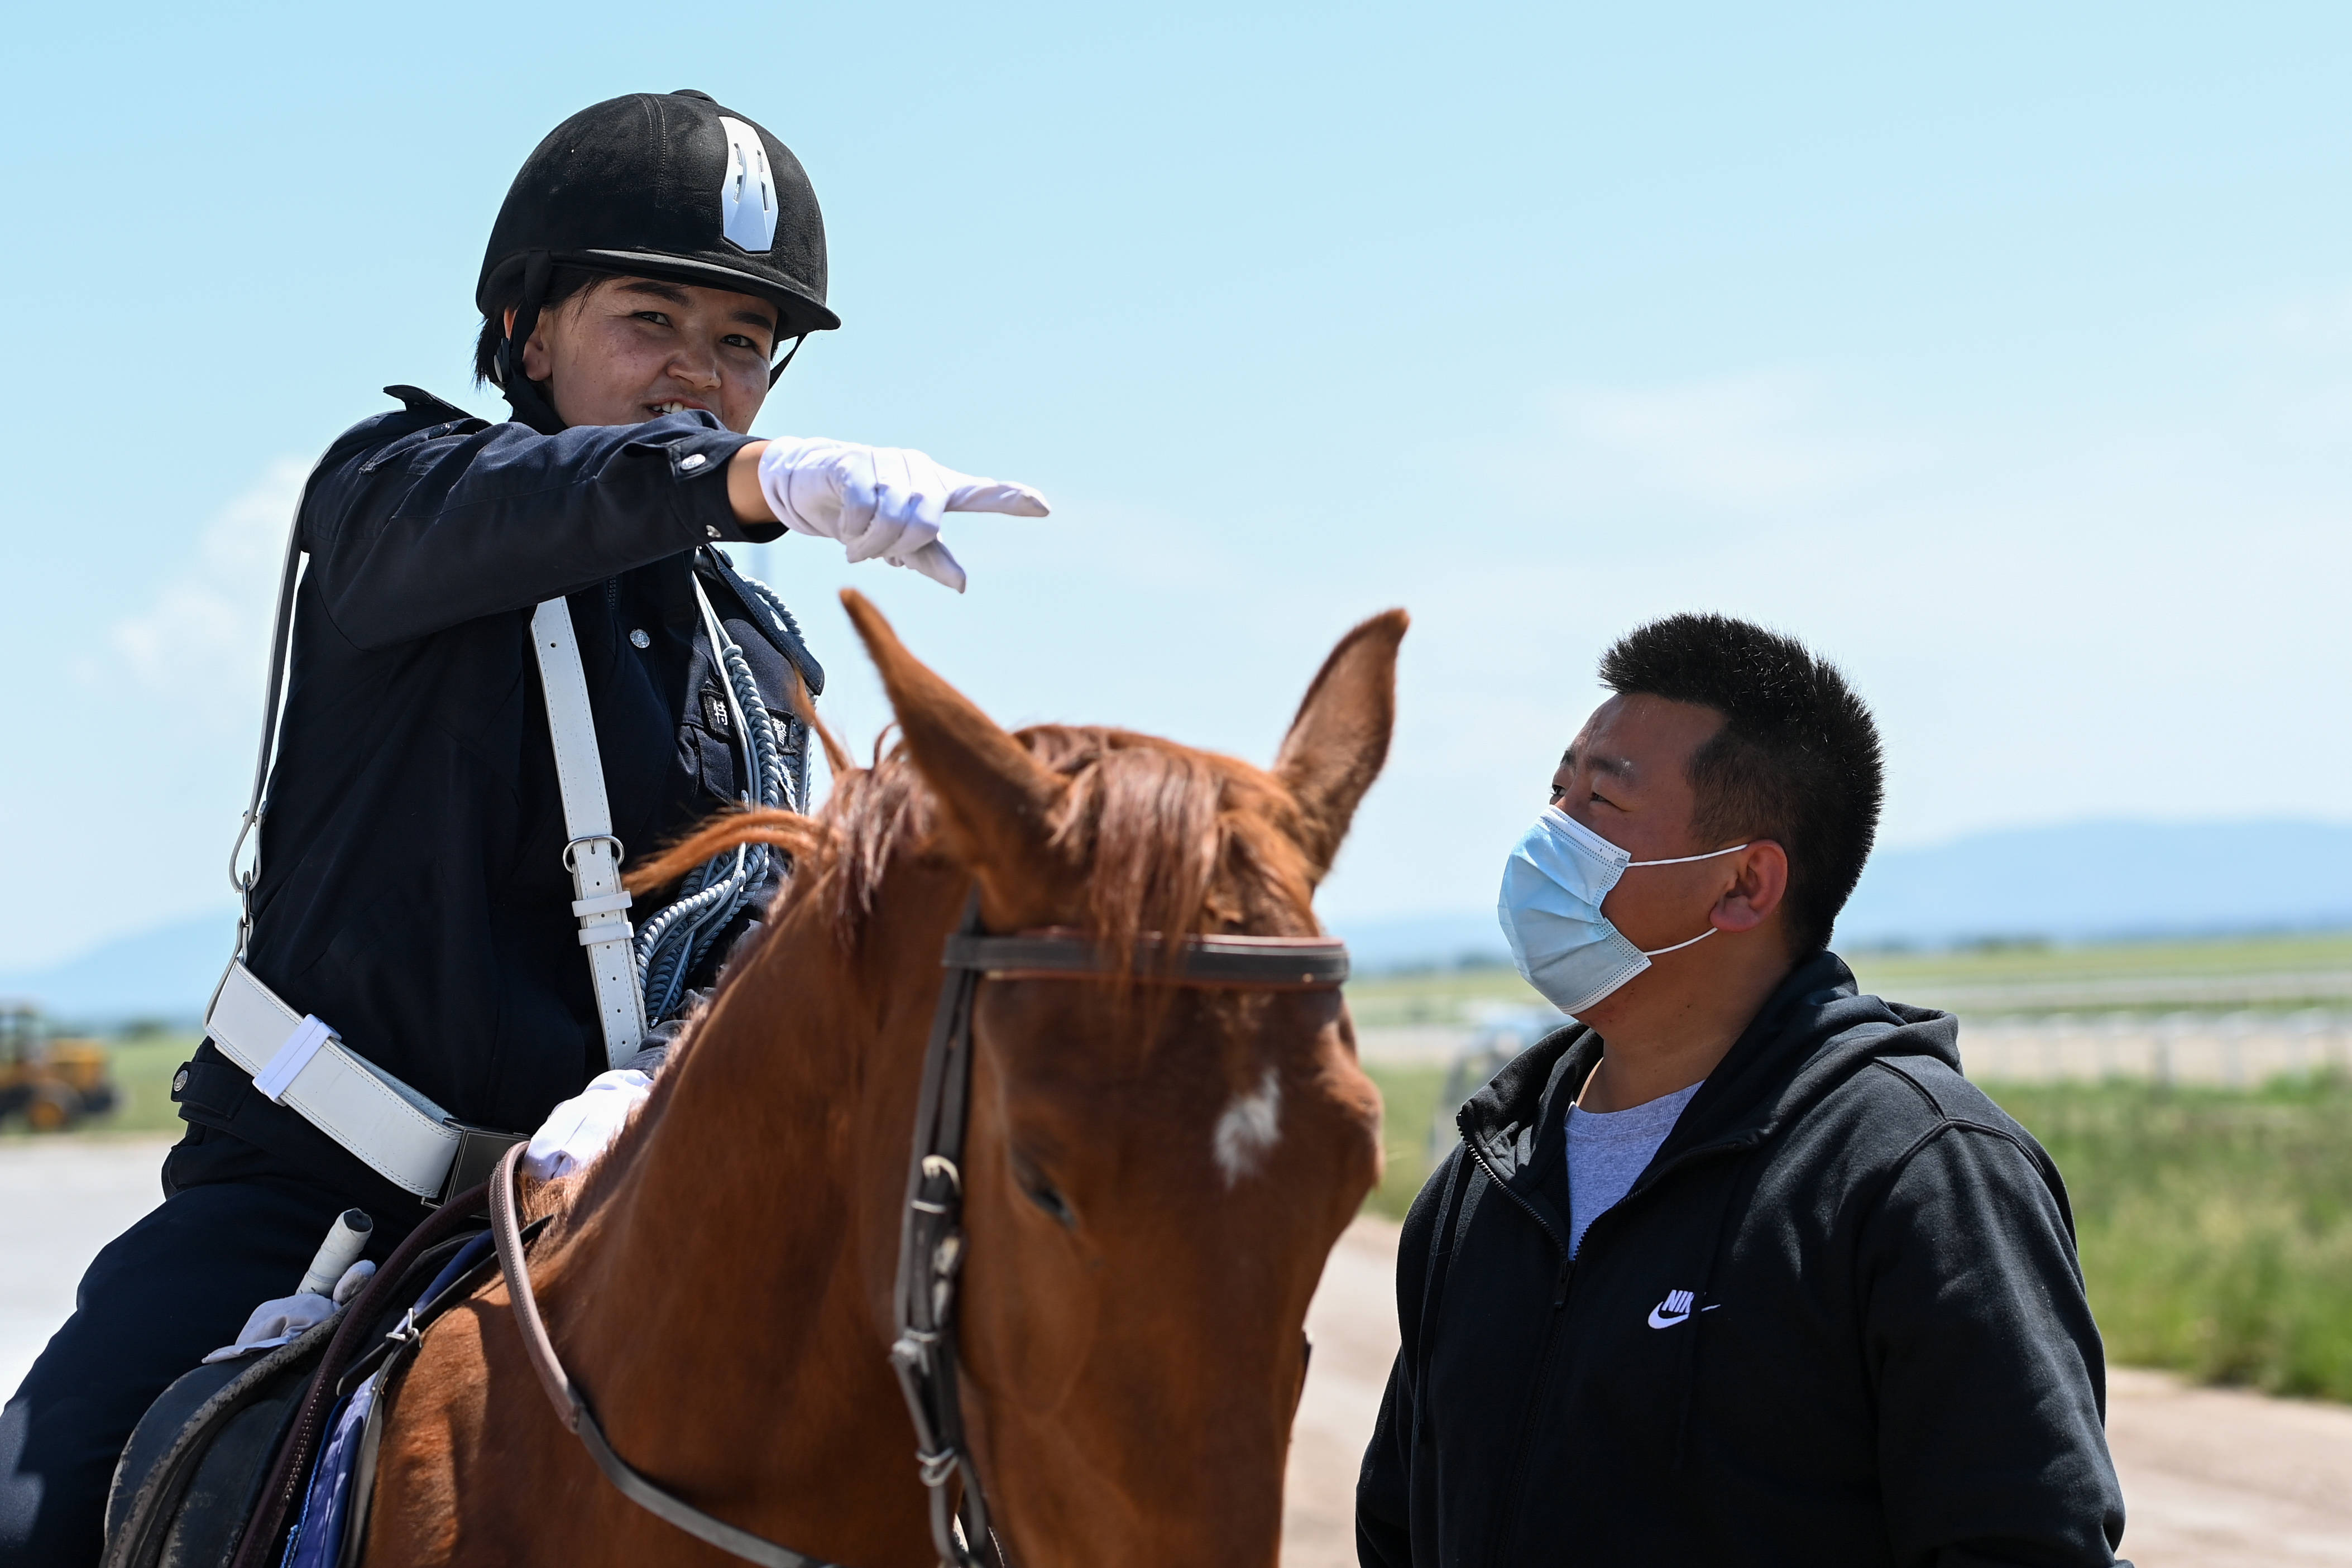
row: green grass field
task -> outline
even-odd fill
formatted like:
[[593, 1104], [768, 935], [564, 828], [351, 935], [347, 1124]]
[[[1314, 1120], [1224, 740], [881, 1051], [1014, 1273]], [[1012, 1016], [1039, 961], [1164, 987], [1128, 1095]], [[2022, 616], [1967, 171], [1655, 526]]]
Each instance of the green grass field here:
[[2352, 1400], [2352, 1082], [2326, 1075], [2237, 1092], [2117, 1082], [2096, 1085], [1989, 1085], [1995, 1098], [2048, 1147], [2068, 1183], [2092, 1303], [2113, 1361], [2176, 1369], [2205, 1381], [2250, 1385], [2270, 1392]]
[[1384, 1103], [1383, 1137], [1385, 1159], [1382, 1181], [1367, 1200], [1369, 1210], [1401, 1220], [1430, 1172], [1430, 1131], [1445, 1078], [1444, 1067], [1367, 1063], [1365, 1070], [1380, 1089]]
[[[2054, 1010], [2150, 1010], [2352, 1006], [2352, 932], [2203, 940], [2067, 946], [2020, 944], [1927, 953], [1867, 950], [1845, 955], [1864, 989], [1897, 1000], [1967, 1012], [2032, 1012]], [[1448, 1023], [1467, 1019], [1482, 1005], [1540, 1006], [1540, 998], [1507, 967], [1369, 975], [1349, 983], [1350, 1008], [1360, 1026], [1373, 1028]]]
[[2228, 977], [2269, 976], [2285, 973], [2352, 970], [2352, 932], [2263, 935], [2204, 939], [2071, 945], [2034, 943], [1992, 944], [1934, 952], [1865, 950], [1848, 956], [1859, 975], [1870, 986], [1946, 988], [1956, 985], [1987, 985], [2124, 977], [2150, 982], [2181, 975]]
[[114, 1074], [123, 1097], [119, 1109], [108, 1117], [104, 1125], [121, 1131], [178, 1133], [184, 1126], [170, 1098], [170, 1082], [178, 1066], [192, 1056], [199, 1041], [196, 1037], [158, 1037], [114, 1047]]
[[[2245, 1091], [2181, 1088], [2120, 1081], [2099, 1084], [1986, 1085], [1992, 1096], [2046, 1145], [2069, 1186], [2090, 1299], [2113, 1363], [2170, 1368], [2204, 1381], [2248, 1385], [2275, 1393], [2352, 1400], [2352, 1082], [2323, 1077]], [[1427, 1174], [1428, 1130], [1444, 1075], [1439, 1067], [1369, 1067], [1387, 1100], [1387, 1172], [1367, 1207], [1401, 1218]]]

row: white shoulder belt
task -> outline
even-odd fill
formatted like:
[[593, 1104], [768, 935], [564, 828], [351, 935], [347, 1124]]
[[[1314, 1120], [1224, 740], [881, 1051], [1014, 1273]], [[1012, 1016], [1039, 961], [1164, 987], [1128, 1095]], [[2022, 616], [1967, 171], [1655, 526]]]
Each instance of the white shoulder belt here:
[[[517, 1135], [465, 1125], [426, 1097], [346, 1047], [338, 1032], [315, 1016], [299, 1015], [247, 968], [243, 961], [251, 932], [250, 901], [259, 860], [240, 870], [237, 863], [266, 814], [300, 557], [299, 519], [289, 541], [280, 584], [262, 738], [251, 795], [232, 857], [232, 880], [243, 902], [237, 949], [206, 1010], [205, 1030], [224, 1054], [252, 1076], [257, 1092], [290, 1108], [392, 1182], [431, 1204], [482, 1178]], [[646, 1031], [642, 988], [619, 871], [624, 848], [614, 835], [584, 673], [568, 604], [559, 596], [537, 606], [530, 628], [544, 691], [566, 826], [563, 862], [572, 874], [580, 942], [587, 952], [608, 1062], [616, 1067], [637, 1052]]]
[[609, 1066], [617, 1068], [639, 1051], [647, 1030], [641, 977], [635, 962], [631, 925], [625, 913], [633, 900], [621, 884], [619, 868], [624, 848], [613, 833], [600, 754], [581, 655], [567, 602], [560, 596], [539, 604], [530, 625], [541, 677], [568, 837], [562, 858], [575, 883], [572, 912], [580, 921], [579, 941], [587, 951]]

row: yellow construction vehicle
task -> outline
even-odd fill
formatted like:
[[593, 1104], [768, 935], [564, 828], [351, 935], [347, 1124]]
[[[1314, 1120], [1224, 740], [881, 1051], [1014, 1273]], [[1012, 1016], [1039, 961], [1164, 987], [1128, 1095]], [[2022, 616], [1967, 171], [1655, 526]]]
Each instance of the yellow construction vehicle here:
[[95, 1040], [49, 1037], [38, 1009], [26, 1003], [0, 1003], [0, 1124], [19, 1114], [34, 1132], [61, 1131], [113, 1109], [118, 1098], [106, 1047]]

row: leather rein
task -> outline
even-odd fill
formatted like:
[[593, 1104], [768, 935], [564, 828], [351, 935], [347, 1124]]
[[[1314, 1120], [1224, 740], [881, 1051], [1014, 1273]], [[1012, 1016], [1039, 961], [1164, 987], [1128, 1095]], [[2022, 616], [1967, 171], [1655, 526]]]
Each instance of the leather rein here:
[[[1286, 990], [1336, 989], [1349, 977], [1348, 948], [1339, 939], [1235, 936], [1186, 936], [1171, 946], [1158, 933], [1141, 936], [1125, 966], [1082, 933], [1055, 928], [990, 936], [982, 928], [976, 890], [942, 954], [946, 970], [922, 1071], [895, 1290], [898, 1336], [888, 1352], [916, 1429], [918, 1469], [929, 1492], [933, 1540], [947, 1568], [1006, 1568], [1003, 1547], [991, 1528], [981, 1478], [969, 1447], [961, 1405], [955, 1320], [958, 1278], [963, 1249], [961, 1164], [968, 1124], [973, 1004], [981, 979], [1122, 979], [1143, 984]], [[564, 1369], [546, 1331], [529, 1278], [515, 1196], [523, 1144], [509, 1149], [488, 1187], [492, 1236], [518, 1327], [530, 1360], [562, 1423], [579, 1437], [607, 1479], [629, 1500], [696, 1538], [762, 1568], [839, 1568], [729, 1523], [690, 1504], [631, 1466], [613, 1450], [583, 1391]]]

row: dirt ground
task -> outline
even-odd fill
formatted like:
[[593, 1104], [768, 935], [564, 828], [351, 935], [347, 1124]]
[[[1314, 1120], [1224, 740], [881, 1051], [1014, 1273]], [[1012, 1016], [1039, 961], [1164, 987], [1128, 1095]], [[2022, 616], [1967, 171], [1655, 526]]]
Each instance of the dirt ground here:
[[[2189, 1388], [2163, 1375], [2123, 1368], [2111, 1375], [2110, 1438], [2125, 1486], [2130, 1522], [2124, 1550], [2141, 1568], [2288, 1568], [2305, 1564], [2352, 1564], [2352, 1409], [2263, 1398], [2241, 1392]], [[1395, 1345], [1392, 1281], [1395, 1227], [1367, 1218], [1349, 1229], [1330, 1260], [1308, 1322], [1316, 1350], [1294, 1437], [1284, 1560], [1287, 1568], [1352, 1568], [1352, 1486]], [[0, 1144], [0, 1389], [11, 1390], [72, 1303], [74, 1282], [98, 1247], [159, 1200], [156, 1172], [163, 1145], [155, 1139], [79, 1139]]]

